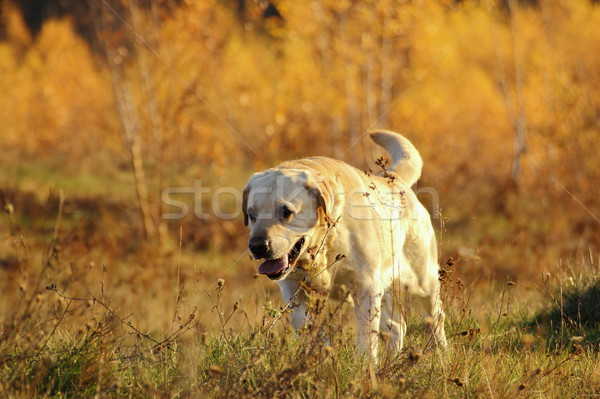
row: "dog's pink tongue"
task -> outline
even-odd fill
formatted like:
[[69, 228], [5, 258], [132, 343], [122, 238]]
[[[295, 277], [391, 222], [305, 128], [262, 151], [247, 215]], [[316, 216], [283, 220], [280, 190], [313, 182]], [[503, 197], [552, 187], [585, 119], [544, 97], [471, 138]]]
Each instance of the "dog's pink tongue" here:
[[288, 265], [287, 256], [278, 259], [270, 260], [266, 260], [259, 266], [258, 270], [260, 274], [274, 274], [279, 272], [285, 269]]

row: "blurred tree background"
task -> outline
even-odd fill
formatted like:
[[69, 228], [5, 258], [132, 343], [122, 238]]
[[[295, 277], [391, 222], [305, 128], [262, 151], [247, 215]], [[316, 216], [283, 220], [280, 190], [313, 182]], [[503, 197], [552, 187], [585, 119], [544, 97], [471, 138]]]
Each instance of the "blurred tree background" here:
[[[473, 277], [531, 279], [561, 260], [574, 258], [597, 259], [600, 240], [600, 203], [597, 198], [600, 164], [600, 9], [593, 1], [444, 0], [321, 1], [261, 0], [148, 1], [0, 0], [0, 199], [13, 205], [18, 223], [44, 236], [50, 227], [36, 222], [58, 209], [58, 190], [64, 192], [63, 251], [67, 259], [127, 264], [134, 270], [161, 266], [146, 254], [181, 246], [192, 251], [241, 255], [247, 238], [240, 218], [231, 220], [188, 218], [167, 222], [160, 216], [169, 211], [161, 197], [167, 187], [192, 186], [197, 178], [213, 193], [221, 187], [241, 188], [251, 173], [289, 158], [319, 154], [342, 159], [362, 169], [381, 154], [364, 134], [370, 127], [388, 128], [407, 135], [421, 152], [426, 164], [420, 185], [438, 191], [441, 211], [433, 210], [444, 256], [458, 257], [463, 272]], [[10, 254], [21, 231], [2, 231], [1, 265], [7, 275], [20, 264]], [[43, 239], [29, 238], [28, 249], [47, 242]], [[206, 210], [211, 208], [211, 196], [202, 197]], [[235, 210], [236, 204], [225, 202], [219, 207]]]

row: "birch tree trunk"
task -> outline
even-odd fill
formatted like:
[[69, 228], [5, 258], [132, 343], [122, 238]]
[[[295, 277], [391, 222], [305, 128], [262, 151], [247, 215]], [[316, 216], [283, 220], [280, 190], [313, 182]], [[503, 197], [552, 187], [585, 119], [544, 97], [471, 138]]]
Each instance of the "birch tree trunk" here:
[[514, 0], [508, 0], [508, 6], [510, 19], [511, 37], [513, 52], [516, 99], [516, 112], [513, 118], [514, 140], [514, 147], [515, 151], [513, 159], [511, 174], [511, 182], [516, 186], [518, 185], [522, 166], [522, 157], [526, 150], [526, 141], [527, 121], [524, 109], [523, 100], [523, 96], [524, 76], [518, 52], [515, 50], [516, 40], [516, 28], [513, 16], [514, 4]]
[[[135, 103], [133, 99], [131, 84], [124, 74], [124, 65], [127, 55], [127, 49], [123, 42], [109, 43], [105, 41], [104, 50], [111, 77], [115, 99], [115, 105], [118, 112], [122, 136], [130, 157], [134, 180], [138, 209], [142, 223], [145, 240], [153, 240], [156, 236], [156, 226], [151, 214], [146, 178], [144, 169], [143, 156], [140, 133], [140, 126]], [[102, 5], [98, 5], [102, 23], [97, 32], [104, 34], [111, 33], [120, 26], [112, 10]]]

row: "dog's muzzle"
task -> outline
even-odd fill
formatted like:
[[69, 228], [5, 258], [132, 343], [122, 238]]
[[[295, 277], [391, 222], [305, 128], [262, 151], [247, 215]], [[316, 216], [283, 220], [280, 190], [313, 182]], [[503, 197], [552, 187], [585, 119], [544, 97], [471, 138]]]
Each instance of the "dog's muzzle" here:
[[305, 238], [301, 237], [287, 254], [280, 258], [274, 258], [267, 256], [258, 257], [257, 251], [262, 254], [272, 252], [268, 241], [265, 248], [264, 242], [257, 240], [253, 244], [253, 240], [250, 241], [249, 247], [254, 256], [260, 259], [263, 258], [265, 259], [258, 268], [259, 273], [267, 275], [271, 280], [278, 280], [284, 276], [295, 264], [301, 252], [305, 242]]

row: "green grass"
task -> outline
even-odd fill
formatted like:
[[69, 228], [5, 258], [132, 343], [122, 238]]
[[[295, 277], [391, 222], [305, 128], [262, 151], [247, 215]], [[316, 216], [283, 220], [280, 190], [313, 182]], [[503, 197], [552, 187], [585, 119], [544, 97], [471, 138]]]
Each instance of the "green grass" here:
[[76, 161], [68, 162], [61, 158], [53, 156], [47, 158], [31, 157], [25, 162], [20, 158], [14, 158], [10, 154], [0, 163], [0, 187], [10, 188], [19, 191], [35, 193], [39, 201], [46, 201], [49, 190], [57, 191], [62, 190], [68, 198], [78, 198], [103, 197], [110, 201], [132, 200], [135, 195], [132, 176], [127, 164], [118, 164], [116, 160], [112, 160], [104, 162], [102, 158], [95, 157], [82, 158]]

